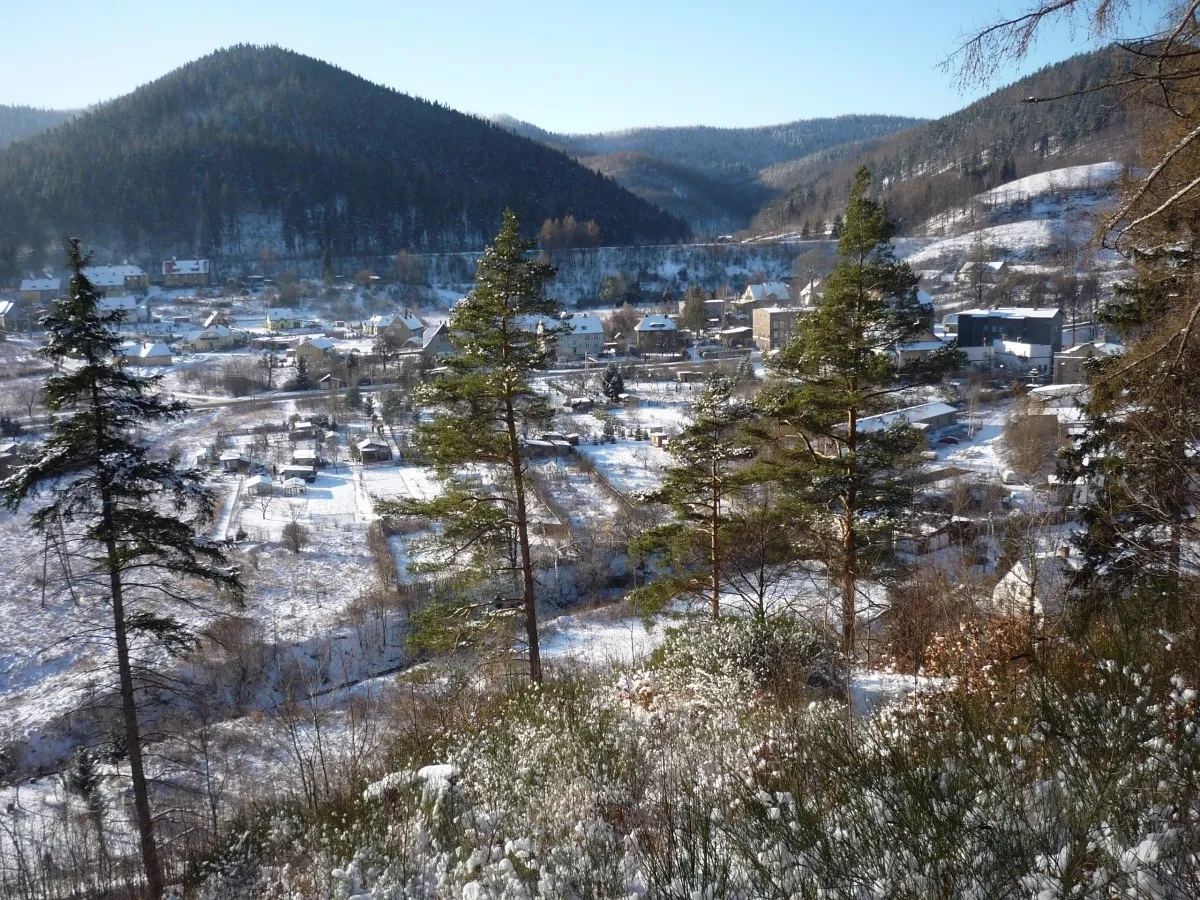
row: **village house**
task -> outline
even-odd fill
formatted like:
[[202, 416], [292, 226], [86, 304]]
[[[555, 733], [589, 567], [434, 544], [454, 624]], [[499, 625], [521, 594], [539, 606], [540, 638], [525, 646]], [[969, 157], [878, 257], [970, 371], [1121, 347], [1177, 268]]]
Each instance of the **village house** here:
[[975, 261], [968, 261], [959, 268], [957, 275], [960, 283], [969, 284], [975, 284], [979, 267], [982, 266], [982, 281], [987, 284], [995, 284], [1010, 270], [1007, 261], [999, 260], [992, 260], [980, 263]]
[[787, 285], [782, 282], [767, 282], [767, 283], [747, 285], [740, 299], [741, 304], [757, 308], [764, 306], [787, 305], [791, 299]]
[[180, 260], [175, 258], [162, 261], [162, 281], [164, 287], [206, 287], [211, 285], [211, 276], [210, 261], [206, 259], [190, 259]]
[[772, 306], [754, 309], [752, 315], [752, 335], [755, 346], [764, 353], [773, 352], [785, 346], [794, 332], [797, 319], [805, 310], [798, 307], [787, 307]]
[[184, 335], [179, 347], [186, 352], [210, 352], [230, 349], [238, 346], [244, 342], [245, 337], [243, 333], [234, 331], [225, 325], [213, 325]]
[[11, 315], [15, 305], [13, 301], [0, 301], [0, 339], [2, 339], [9, 329], [9, 324], [7, 320]]
[[127, 344], [121, 349], [121, 365], [150, 366], [167, 366], [172, 365], [172, 357], [171, 352], [167, 345], [159, 342], [142, 342]]
[[677, 350], [679, 343], [678, 331], [674, 322], [666, 316], [658, 315], [648, 315], [639, 321], [635, 328], [635, 339], [636, 349], [640, 352], [667, 352]]
[[1053, 383], [1058, 384], [1077, 384], [1086, 381], [1084, 365], [1087, 360], [1099, 356], [1109, 357], [1123, 354], [1125, 347], [1120, 344], [1101, 342], [1090, 342], [1081, 344], [1054, 355], [1053, 368]]
[[25, 303], [46, 303], [58, 298], [61, 294], [62, 280], [58, 278], [40, 278], [38, 279], [25, 279], [20, 282], [19, 293], [19, 300]]
[[362, 331], [364, 335], [375, 337], [388, 337], [400, 347], [411, 341], [419, 345], [423, 342], [425, 325], [420, 318], [406, 310], [403, 314], [385, 314], [375, 315], [362, 324]]
[[150, 321], [150, 311], [147, 305], [139, 303], [136, 297], [128, 295], [120, 295], [118, 296], [102, 296], [97, 302], [97, 310], [102, 313], [122, 312], [123, 316], [122, 321], [126, 323]]
[[454, 347], [450, 339], [450, 330], [447, 322], [443, 321], [436, 326], [432, 331], [427, 333], [420, 352], [428, 361], [433, 361], [440, 357], [451, 355], [455, 353]]
[[137, 265], [123, 264], [119, 265], [89, 266], [83, 270], [83, 274], [100, 291], [110, 297], [122, 296], [129, 293], [147, 292], [150, 286], [149, 275]]
[[294, 350], [294, 355], [297, 360], [303, 359], [307, 365], [311, 367], [320, 365], [328, 361], [338, 358], [335, 342], [329, 338], [321, 337], [303, 339]]
[[579, 360], [588, 357], [597, 358], [602, 354], [604, 345], [604, 334], [602, 322], [596, 315], [574, 314], [566, 317], [553, 336], [555, 354], [559, 360]]
[[933, 331], [927, 330], [923, 334], [915, 336], [912, 340], [891, 347], [886, 351], [898, 368], [923, 360], [947, 346], [947, 342], [938, 337]]
[[265, 317], [264, 326], [267, 330], [274, 331], [293, 329], [300, 327], [305, 317], [298, 311], [293, 309], [280, 307], [268, 309]]
[[223, 311], [217, 310], [213, 310], [203, 322], [203, 327], [207, 328], [219, 325], [232, 328], [232, 323]]

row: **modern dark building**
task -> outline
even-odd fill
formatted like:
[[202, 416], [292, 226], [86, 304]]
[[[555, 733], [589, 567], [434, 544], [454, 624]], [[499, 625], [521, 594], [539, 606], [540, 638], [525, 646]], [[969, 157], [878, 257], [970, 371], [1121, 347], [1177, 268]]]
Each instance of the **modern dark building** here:
[[966, 352], [972, 362], [993, 362], [1027, 367], [1044, 366], [1050, 371], [1054, 354], [1062, 349], [1062, 315], [1060, 310], [1051, 308], [1017, 308], [976, 309], [960, 312], [957, 317], [957, 339], [959, 348]]

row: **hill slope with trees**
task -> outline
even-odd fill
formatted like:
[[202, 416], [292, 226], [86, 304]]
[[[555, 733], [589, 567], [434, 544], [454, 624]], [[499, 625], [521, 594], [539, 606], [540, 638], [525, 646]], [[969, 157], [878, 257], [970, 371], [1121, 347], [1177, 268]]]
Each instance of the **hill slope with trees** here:
[[73, 111], [50, 110], [24, 106], [0, 105], [0, 149], [13, 143], [55, 127], [71, 119], [77, 114]]
[[564, 155], [489, 122], [374, 84], [328, 64], [276, 47], [236, 46], [199, 59], [123, 97], [92, 109], [62, 127], [0, 150], [0, 268], [31, 250], [23, 268], [34, 266], [68, 234], [82, 234], [104, 254], [254, 256], [266, 245], [294, 256], [389, 254], [401, 249], [450, 250], [481, 247], [498, 226], [506, 205], [531, 224], [568, 215], [598, 223], [602, 241], [615, 244], [685, 238], [687, 226]]
[[[694, 229], [706, 232], [744, 227], [753, 213], [780, 190], [780, 168], [833, 148], [879, 138], [919, 125], [923, 120], [891, 115], [847, 115], [838, 117], [802, 120], [752, 128], [723, 128], [703, 126], [641, 128], [594, 134], [556, 134], [508, 116], [497, 116], [493, 121], [515, 132], [570, 154], [589, 167], [611, 177], [639, 196], [688, 220]], [[774, 172], [774, 178], [763, 177], [768, 170]]]
[[1097, 85], [1113, 74], [1121, 63], [1117, 50], [1106, 48], [1054, 64], [996, 91], [957, 112], [885, 138], [815, 157], [795, 166], [790, 176], [798, 179], [789, 190], [768, 202], [755, 218], [751, 229], [760, 234], [803, 229], [806, 221], [813, 230], [827, 227], [844, 202], [856, 169], [865, 164], [883, 185], [883, 195], [904, 231], [942, 211], [968, 202], [973, 195], [1021, 177], [1066, 166], [1110, 160], [1131, 161], [1132, 139], [1125, 112], [1110, 92], [1087, 92], [1043, 102], [1022, 102], [1032, 98], [1052, 98]]

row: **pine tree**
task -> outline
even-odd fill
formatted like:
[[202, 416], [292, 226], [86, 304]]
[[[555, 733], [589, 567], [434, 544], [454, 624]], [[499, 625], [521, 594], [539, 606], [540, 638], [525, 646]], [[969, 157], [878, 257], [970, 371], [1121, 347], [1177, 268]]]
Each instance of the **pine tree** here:
[[648, 501], [666, 504], [675, 515], [675, 522], [652, 529], [634, 543], [633, 550], [637, 556], [660, 555], [666, 569], [665, 575], [634, 593], [634, 602], [647, 609], [657, 607], [680, 595], [707, 595], [713, 619], [719, 618], [724, 555], [723, 528], [727, 520], [728, 498], [744, 483], [737, 472], [755, 452], [744, 430], [756, 415], [753, 403], [733, 396], [734, 382], [719, 374], [709, 380], [693, 406], [691, 423], [668, 446], [676, 462], [665, 474], [661, 488], [642, 496]]
[[621, 394], [625, 391], [624, 379], [619, 367], [614, 363], [608, 363], [601, 375], [601, 390], [606, 400], [611, 404], [615, 404], [619, 402]]
[[292, 384], [293, 389], [299, 391], [305, 391], [310, 390], [312, 386], [306, 359], [302, 357], [298, 357], [296, 363], [296, 372]]
[[[521, 239], [517, 215], [506, 209], [501, 230], [478, 263], [473, 290], [453, 310], [449, 319], [450, 339], [456, 353], [444, 360], [449, 371], [439, 380], [419, 389], [418, 403], [438, 410], [432, 421], [416, 426], [413, 441], [444, 479], [446, 492], [435, 501], [381, 505], [382, 512], [423, 515], [442, 521], [441, 547], [446, 568], [461, 572], [465, 549], [474, 553], [478, 578], [437, 612], [442, 619], [485, 625], [492, 618], [483, 599], [484, 592], [507, 586], [495, 584], [495, 572], [508, 570], [510, 587], [519, 594], [524, 618], [530, 678], [537, 683], [542, 677], [536, 609], [534, 562], [530, 543], [525, 460], [521, 435], [548, 426], [553, 413], [545, 398], [530, 386], [530, 375], [549, 366], [551, 342], [537, 339], [537, 322], [559, 317], [560, 305], [545, 294], [555, 269], [526, 255], [537, 243]], [[489, 466], [502, 475], [493, 486], [474, 487], [452, 480], [456, 469], [467, 464]]]
[[841, 543], [834, 567], [842, 585], [842, 625], [844, 650], [855, 649], [855, 601], [858, 582], [879, 556], [870, 544], [873, 533], [885, 534], [889, 515], [902, 509], [907, 493], [895, 474], [918, 447], [919, 436], [912, 428], [896, 427], [865, 434], [858, 429], [861, 418], [887, 409], [888, 396], [908, 385], [937, 381], [961, 359], [953, 348], [914, 368], [897, 371], [886, 351], [923, 333], [931, 324], [932, 310], [922, 305], [917, 298], [917, 278], [906, 263], [896, 260], [890, 240], [894, 230], [882, 205], [867, 195], [871, 177], [864, 167], [858, 171], [841, 223], [837, 266], [825, 281], [824, 292], [812, 310], [799, 318], [794, 337], [769, 363], [784, 380], [760, 396], [764, 407], [779, 428], [795, 469], [791, 489], [813, 509], [834, 510]]
[[202, 601], [191, 593], [194, 585], [207, 583], [235, 599], [241, 594], [238, 574], [226, 566], [223, 548], [197, 535], [197, 526], [211, 516], [216, 501], [194, 470], [178, 470], [135, 433], [140, 426], [183, 416], [187, 405], [164, 399], [155, 392], [158, 379], [138, 375], [118, 364], [122, 339], [117, 329], [122, 314], [98, 309], [99, 294], [83, 273], [91, 258], [82, 256], [78, 240], [69, 242], [68, 265], [72, 274], [68, 299], [56, 301], [52, 312], [40, 320], [48, 335], [42, 355], [56, 364], [56, 373], [47, 380], [44, 403], [56, 416], [35, 460], [0, 484], [6, 505], [13, 510], [35, 493], [48, 494], [48, 501], [30, 515], [30, 525], [37, 533], [70, 528], [88, 573], [105, 586], [99, 600], [111, 609], [125, 745], [128, 753], [138, 835], [149, 897], [162, 896], [163, 880], [144, 765], [134, 673], [138, 651], [149, 641], [176, 652], [191, 644], [189, 629], [169, 614], [170, 606]]

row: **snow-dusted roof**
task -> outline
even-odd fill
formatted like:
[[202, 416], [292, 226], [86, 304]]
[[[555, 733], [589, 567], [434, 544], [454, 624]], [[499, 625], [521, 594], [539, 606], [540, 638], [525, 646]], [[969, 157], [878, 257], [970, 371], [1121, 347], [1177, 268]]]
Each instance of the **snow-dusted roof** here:
[[603, 334], [603, 326], [599, 317], [592, 315], [574, 315], [569, 317], [566, 321], [570, 327], [573, 334]]
[[130, 296], [119, 296], [117, 297], [104, 297], [100, 298], [97, 304], [97, 308], [103, 312], [108, 312], [117, 310], [134, 311], [137, 309], [137, 302], [135, 298]]
[[325, 337], [315, 337], [313, 338], [308, 338], [301, 342], [300, 346], [308, 345], [322, 351], [329, 351], [335, 348], [336, 344], [333, 340]]
[[635, 330], [639, 332], [662, 331], [672, 331], [676, 330], [676, 326], [674, 322], [666, 316], [660, 315], [647, 315], [636, 325]]
[[273, 485], [273, 480], [270, 475], [261, 474], [250, 477], [246, 480], [245, 484], [247, 487], [251, 487], [261, 485]]
[[907, 422], [914, 425], [936, 417], [958, 412], [957, 408], [943, 402], [931, 402], [901, 409], [861, 419], [858, 423], [857, 430], [861, 433], [869, 433], [885, 430], [894, 424], [901, 422]]
[[42, 278], [40, 279], [25, 279], [20, 282], [20, 291], [56, 291], [60, 289], [61, 285], [61, 279], [57, 278]]
[[296, 477], [286, 479], [282, 483], [283, 489], [301, 488], [306, 489], [306, 484], [303, 479]]
[[268, 317], [275, 319], [291, 319], [302, 318], [304, 314], [301, 311], [289, 308], [281, 308], [272, 308], [267, 310]]
[[124, 264], [120, 265], [90, 266], [85, 268], [82, 273], [97, 287], [107, 287], [124, 286], [126, 279], [132, 277], [142, 277], [147, 274], [137, 265]]
[[960, 318], [956, 321], [961, 321], [961, 316], [969, 315], [974, 316], [982, 316], [998, 318], [1051, 318], [1060, 314], [1060, 310], [1053, 308], [1041, 308], [1013, 307], [1011, 308], [977, 309], [964, 310], [957, 314]]
[[388, 448], [388, 444], [384, 441], [375, 437], [369, 437], [357, 443], [357, 447], [360, 451], [365, 449], [378, 448]]
[[790, 300], [790, 296], [786, 284], [779, 282], [769, 282], [767, 283], [748, 285], [747, 290], [755, 301], [759, 302], [765, 299], [769, 296], [773, 296], [779, 300]]
[[208, 274], [209, 270], [209, 259], [171, 259], [162, 261], [162, 275]]
[[13, 301], [3, 300], [5, 301], [0, 301], [0, 316], [4, 316], [13, 309], [15, 305]]
[[158, 342], [153, 343], [144, 343], [137, 345], [136, 355], [142, 359], [165, 356], [169, 357], [172, 354], [166, 344]]

